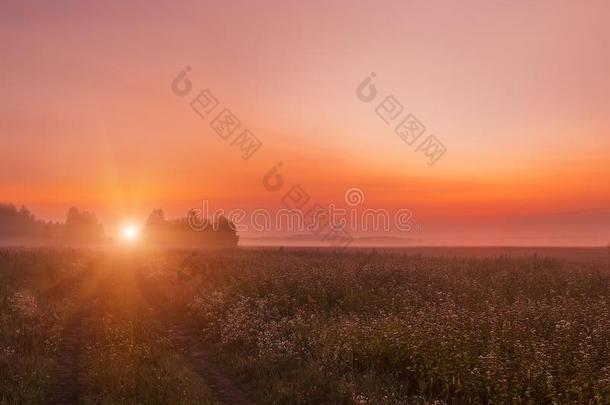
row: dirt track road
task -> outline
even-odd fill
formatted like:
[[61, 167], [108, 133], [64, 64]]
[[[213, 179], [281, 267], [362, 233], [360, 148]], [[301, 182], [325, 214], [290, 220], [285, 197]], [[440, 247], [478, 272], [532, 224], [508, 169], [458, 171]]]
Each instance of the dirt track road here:
[[[246, 405], [252, 403], [238, 384], [234, 381], [212, 360], [208, 350], [195, 331], [184, 322], [171, 316], [171, 311], [165, 306], [168, 302], [162, 289], [138, 276], [132, 262], [118, 262], [114, 261], [91, 273], [89, 279], [85, 280], [75, 293], [77, 297], [73, 313], [65, 323], [54, 374], [51, 379], [47, 403], [52, 405], [67, 404], [94, 403], [104, 398], [105, 392], [100, 393], [99, 381], [97, 386], [90, 382], [101, 376], [115, 372], [113, 361], [114, 352], [133, 346], [132, 335], [137, 335], [143, 318], [142, 313], [149, 314], [151, 320], [147, 325], [155, 325], [153, 333], [148, 330], [143, 334], [164, 336], [174, 353], [170, 356], [180, 362], [179, 366], [194, 376], [195, 383], [205, 387], [206, 396], [205, 403], [213, 403]], [[124, 369], [135, 363], [134, 369], [124, 374], [124, 381], [118, 381], [118, 388], [112, 387], [108, 391], [130, 390], [139, 403], [166, 403], [162, 392], [155, 397], [141, 382], [141, 375], [146, 373], [146, 367], [156, 367], [159, 360], [149, 361], [146, 348], [141, 353], [129, 348], [129, 361], [116, 360]], [[107, 347], [108, 357], [105, 364], [95, 363], [95, 356], [100, 357], [100, 352], [93, 349]], [[103, 328], [118, 329], [120, 333], [128, 333], [109, 339]], [[108, 336], [115, 336], [117, 331], [108, 331]], [[129, 299], [123, 304], [121, 300], [127, 295]], [[119, 324], [119, 316], [125, 317]], [[128, 325], [122, 328], [115, 325]]]

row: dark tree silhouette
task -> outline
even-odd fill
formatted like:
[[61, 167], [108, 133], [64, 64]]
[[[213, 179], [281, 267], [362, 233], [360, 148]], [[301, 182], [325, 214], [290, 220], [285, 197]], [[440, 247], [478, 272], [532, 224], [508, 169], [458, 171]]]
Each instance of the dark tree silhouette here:
[[97, 218], [93, 213], [86, 211], [79, 211], [79, 209], [75, 207], [71, 207], [68, 212], [64, 228], [64, 235], [67, 239], [72, 240], [85, 242], [100, 241], [102, 240], [104, 235], [103, 226], [98, 222]]
[[[56, 222], [46, 222], [38, 219], [24, 206], [18, 209], [12, 204], [0, 204], [0, 239], [20, 242], [24, 239], [40, 240], [45, 243], [73, 244], [90, 243], [97, 243], [105, 240], [104, 229], [94, 213], [73, 207], [69, 209], [64, 223]], [[154, 209], [147, 219], [144, 235], [150, 242], [166, 245], [182, 246], [199, 248], [204, 247], [232, 247], [237, 245], [239, 238], [232, 223], [226, 217], [220, 217], [213, 221], [203, 218], [198, 223], [201, 227], [193, 227], [187, 216], [170, 220], [166, 219], [162, 209]]]
[[44, 226], [44, 221], [37, 221], [33, 214], [23, 205], [19, 210], [13, 204], [4, 204], [0, 203], [0, 237], [33, 237], [41, 234]]
[[164, 213], [162, 209], [156, 209], [151, 212], [151, 213], [148, 218], [146, 225], [149, 226], [159, 226], [164, 224], [165, 222], [165, 217]]
[[233, 224], [224, 217], [220, 217], [214, 222], [207, 219], [203, 219], [204, 226], [197, 230], [193, 229], [189, 221], [188, 217], [183, 217], [166, 221], [164, 213], [161, 209], [156, 209], [151, 212], [146, 223], [145, 236], [150, 242], [161, 244], [178, 245], [192, 247], [225, 247], [236, 246], [238, 242], [238, 237], [234, 228]]

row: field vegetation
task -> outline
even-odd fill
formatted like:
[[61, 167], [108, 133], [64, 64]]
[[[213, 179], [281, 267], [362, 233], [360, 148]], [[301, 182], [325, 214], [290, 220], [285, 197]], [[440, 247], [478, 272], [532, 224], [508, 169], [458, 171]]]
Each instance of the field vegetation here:
[[[114, 252], [40, 251], [3, 250], [0, 256], [0, 385], [0, 403], [44, 403], [61, 394], [61, 375], [69, 368], [78, 383], [71, 389], [80, 403], [137, 404], [237, 402], [295, 404], [463, 404], [511, 403], [520, 404], [610, 404], [610, 273], [607, 258], [583, 259], [505, 256], [477, 257], [365, 252], [227, 250], [195, 253], [150, 251]], [[182, 335], [199, 356], [189, 356], [175, 337], [177, 329]], [[74, 362], [65, 362], [66, 355], [75, 357]]]

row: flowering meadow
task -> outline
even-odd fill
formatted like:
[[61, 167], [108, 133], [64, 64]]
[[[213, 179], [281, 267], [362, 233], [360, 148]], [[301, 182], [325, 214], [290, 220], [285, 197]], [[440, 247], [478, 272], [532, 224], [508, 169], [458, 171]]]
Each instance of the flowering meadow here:
[[61, 326], [71, 309], [73, 287], [78, 281], [80, 261], [71, 254], [65, 254], [33, 252], [24, 253], [0, 250], [0, 403], [40, 403], [44, 401], [51, 381], [51, 373], [61, 340]]
[[0, 250], [0, 404], [210, 404], [214, 402], [206, 384], [192, 368], [189, 362], [169, 344], [164, 330], [147, 304], [141, 297], [134, 270], [138, 266], [133, 257], [109, 253], [66, 250]]
[[193, 268], [190, 284], [196, 286], [188, 306], [189, 318], [199, 327], [201, 338], [215, 347], [233, 367], [255, 383], [263, 403], [344, 403], [377, 404], [426, 403], [482, 403], [567, 404], [610, 403], [610, 275], [607, 262], [588, 263], [542, 258], [448, 258], [364, 253], [343, 255], [321, 252], [267, 253], [252, 252], [238, 256], [203, 257]]
[[196, 404], [231, 403], [308, 404], [610, 404], [610, 264], [605, 256], [592, 259], [524, 255], [479, 257], [366, 251], [336, 253], [326, 250], [235, 250], [200, 252], [134, 250], [130, 252], [104, 252], [33, 250], [0, 250], [0, 404], [80, 403], [85, 404]]

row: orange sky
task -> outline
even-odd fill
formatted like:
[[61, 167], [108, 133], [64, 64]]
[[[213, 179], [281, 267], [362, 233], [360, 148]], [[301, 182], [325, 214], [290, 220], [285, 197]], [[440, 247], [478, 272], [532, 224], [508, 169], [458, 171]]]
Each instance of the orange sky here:
[[[1, 87], [4, 93], [0, 103], [0, 200], [29, 206], [40, 218], [61, 219], [71, 204], [95, 211], [109, 229], [127, 219], [144, 220], [152, 208], [163, 207], [170, 216], [182, 215], [206, 198], [214, 208], [279, 208], [282, 193], [269, 193], [261, 184], [263, 175], [280, 160], [287, 187], [299, 184], [320, 203], [342, 202], [346, 190], [355, 186], [364, 191], [366, 207], [413, 210], [413, 223], [423, 225], [417, 232], [391, 234], [417, 244], [513, 244], [602, 245], [610, 240], [610, 191], [607, 178], [610, 156], [610, 4], [606, 1], [439, 2], [435, 1], [194, 1], [177, 5], [172, 2], [29, 2], [7, 1], [0, 6]], [[206, 88], [264, 143], [250, 160], [243, 161], [238, 150], [222, 139], [188, 105], [195, 94]], [[433, 166], [428, 166], [424, 155], [405, 143], [374, 112], [386, 95], [393, 95], [412, 113], [448, 148], [446, 154]], [[170, 82], [188, 65], [194, 93], [182, 99], [171, 92]], [[368, 105], [356, 97], [356, 87], [373, 71], [379, 96]], [[261, 235], [245, 234], [244, 240]]]

